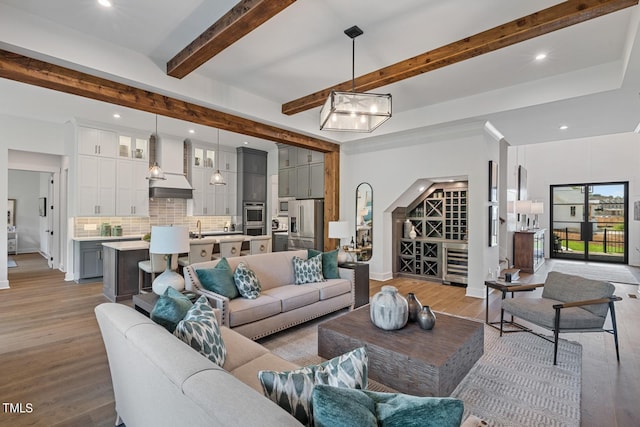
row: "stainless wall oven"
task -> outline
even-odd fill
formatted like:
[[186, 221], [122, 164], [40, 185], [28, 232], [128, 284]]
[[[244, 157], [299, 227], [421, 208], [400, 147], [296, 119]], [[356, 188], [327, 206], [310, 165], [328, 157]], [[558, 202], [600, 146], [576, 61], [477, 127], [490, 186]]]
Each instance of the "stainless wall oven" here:
[[265, 204], [260, 202], [245, 202], [243, 210], [243, 223], [246, 225], [264, 225], [265, 221]]
[[263, 235], [266, 231], [266, 222], [265, 203], [261, 202], [243, 202], [243, 226], [245, 235]]

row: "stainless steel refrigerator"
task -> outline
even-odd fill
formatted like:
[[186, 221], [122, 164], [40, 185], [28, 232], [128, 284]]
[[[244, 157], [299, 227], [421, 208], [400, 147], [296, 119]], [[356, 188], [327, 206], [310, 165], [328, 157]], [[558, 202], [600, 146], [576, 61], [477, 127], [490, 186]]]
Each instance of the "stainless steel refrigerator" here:
[[288, 202], [289, 222], [288, 233], [289, 231], [288, 250], [311, 249], [324, 250], [324, 223], [323, 219], [324, 211], [324, 201], [316, 199], [307, 199], [305, 200], [293, 200]]

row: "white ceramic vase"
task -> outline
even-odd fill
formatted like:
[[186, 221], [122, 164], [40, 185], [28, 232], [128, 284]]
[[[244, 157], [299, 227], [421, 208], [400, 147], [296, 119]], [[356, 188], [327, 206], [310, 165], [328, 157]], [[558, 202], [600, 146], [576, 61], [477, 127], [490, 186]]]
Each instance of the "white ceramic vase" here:
[[382, 287], [380, 292], [376, 293], [373, 297], [370, 304], [370, 313], [371, 321], [378, 327], [385, 330], [394, 330], [403, 328], [406, 324], [408, 319], [408, 304], [406, 299], [399, 294], [396, 287], [387, 285]]
[[415, 226], [412, 225], [411, 230], [409, 233], [409, 237], [412, 239], [415, 239], [417, 235], [417, 233], [415, 229]]

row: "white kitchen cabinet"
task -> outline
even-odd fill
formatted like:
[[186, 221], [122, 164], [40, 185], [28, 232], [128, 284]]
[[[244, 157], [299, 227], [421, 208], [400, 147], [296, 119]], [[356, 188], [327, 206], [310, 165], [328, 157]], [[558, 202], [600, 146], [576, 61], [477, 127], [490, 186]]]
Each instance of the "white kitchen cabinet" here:
[[191, 204], [188, 214], [194, 216], [211, 215], [215, 215], [215, 186], [209, 184], [210, 177], [213, 172], [212, 168], [193, 168], [192, 175], [193, 198]]
[[117, 166], [117, 183], [116, 212], [117, 216], [149, 216], [149, 182], [146, 178], [148, 171], [148, 163], [139, 161], [118, 159]]
[[102, 157], [115, 158], [117, 155], [117, 136], [115, 132], [85, 127], [78, 127], [78, 153]]
[[221, 150], [219, 152], [219, 168], [221, 172], [237, 172], [237, 156], [236, 151], [232, 152]]
[[114, 216], [116, 211], [116, 162], [115, 158], [107, 158], [95, 156], [78, 155], [77, 163], [78, 167], [77, 182], [77, 216]]
[[215, 215], [234, 216], [237, 214], [237, 174], [233, 172], [220, 171], [225, 181], [226, 185], [220, 186], [213, 186], [215, 189]]

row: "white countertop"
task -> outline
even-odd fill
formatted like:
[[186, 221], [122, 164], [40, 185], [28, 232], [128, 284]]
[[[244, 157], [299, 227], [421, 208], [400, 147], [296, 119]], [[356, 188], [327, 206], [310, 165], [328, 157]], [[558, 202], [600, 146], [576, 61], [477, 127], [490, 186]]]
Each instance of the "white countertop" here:
[[120, 251], [127, 251], [134, 250], [149, 249], [149, 242], [141, 240], [134, 240], [132, 241], [118, 241], [103, 243], [103, 246], [114, 249]]
[[[141, 240], [134, 240], [130, 241], [116, 241], [103, 243], [103, 246], [122, 251], [132, 250], [147, 249], [149, 248], [149, 242]], [[238, 234], [236, 235], [226, 235], [215, 237], [209, 236], [201, 239], [195, 238], [190, 239], [191, 242], [204, 243], [218, 243], [225, 240], [241, 237], [246, 241], [252, 240], [253, 236]], [[95, 239], [99, 241], [103, 239]]]

